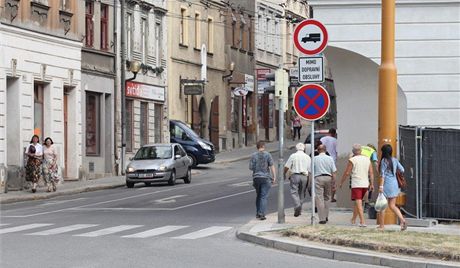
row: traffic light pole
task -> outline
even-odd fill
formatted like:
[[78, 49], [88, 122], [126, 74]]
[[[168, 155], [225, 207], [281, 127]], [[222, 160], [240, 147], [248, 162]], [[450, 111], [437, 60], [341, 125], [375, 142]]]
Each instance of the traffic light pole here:
[[279, 149], [278, 172], [278, 223], [285, 223], [284, 200], [284, 158], [283, 160], [284, 154], [283, 150], [284, 146], [284, 98], [280, 97], [279, 98]]

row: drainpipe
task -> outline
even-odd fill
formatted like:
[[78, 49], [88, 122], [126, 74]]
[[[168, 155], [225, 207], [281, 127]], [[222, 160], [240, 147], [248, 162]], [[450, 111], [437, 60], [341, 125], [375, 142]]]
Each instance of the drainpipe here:
[[[114, 84], [114, 102], [113, 100], [114, 105], [113, 112], [114, 110], [114, 115], [116, 115], [117, 107], [117, 96], [118, 96], [117, 92], [119, 83], [118, 82], [118, 74], [117, 76], [118, 66], [117, 62], [118, 58], [118, 43], [117, 20], [117, 16], [118, 18], [117, 9], [117, 0], [113, 0], [114, 8], [113, 12], [114, 14], [113, 32], [114, 54], [115, 54], [114, 65], [113, 71], [115, 75]], [[118, 157], [116, 133], [116, 125], [117, 119], [116, 121], [116, 116], [114, 116], [113, 121], [113, 132], [114, 141], [113, 139], [114, 145], [113, 143], [114, 152], [115, 168], [115, 172], [118, 176], [119, 175], [118, 170], [119, 165], [117, 161]]]
[[121, 43], [120, 47], [121, 51], [121, 110], [121, 162], [120, 160], [121, 166], [121, 174], [124, 175], [125, 173], [124, 166], [125, 168], [126, 141], [126, 114], [125, 116], [126, 109], [125, 104], [126, 106], [125, 95], [126, 92], [125, 87], [126, 87], [125, 76], [126, 61], [125, 48], [126, 41], [125, 38], [126, 33], [125, 32], [125, 0], [120, 0], [121, 8], [120, 7], [121, 15], [121, 27], [120, 31]]

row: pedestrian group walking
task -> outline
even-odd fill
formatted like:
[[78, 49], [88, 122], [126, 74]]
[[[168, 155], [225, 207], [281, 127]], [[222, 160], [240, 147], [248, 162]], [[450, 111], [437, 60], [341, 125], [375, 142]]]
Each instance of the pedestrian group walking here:
[[26, 163], [25, 167], [26, 175], [26, 181], [32, 182], [32, 193], [36, 192], [39, 180], [42, 176], [47, 186], [47, 192], [56, 191], [56, 186], [60, 179], [58, 167], [58, 156], [56, 148], [54, 147], [52, 139], [48, 136], [45, 140], [44, 147], [39, 142], [39, 135], [33, 135], [29, 145], [25, 148]]

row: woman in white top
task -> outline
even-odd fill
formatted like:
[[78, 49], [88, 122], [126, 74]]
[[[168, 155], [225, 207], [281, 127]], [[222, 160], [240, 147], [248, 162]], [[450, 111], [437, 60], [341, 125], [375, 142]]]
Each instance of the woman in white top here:
[[60, 177], [58, 171], [58, 167], [57, 163], [58, 159], [58, 155], [56, 150], [54, 146], [54, 143], [50, 137], [47, 137], [45, 140], [43, 150], [44, 159], [43, 164], [43, 172], [45, 181], [48, 187], [48, 192], [52, 191], [56, 191], [56, 185], [59, 181]]
[[349, 159], [347, 167], [342, 177], [339, 187], [341, 188], [346, 179], [351, 176], [351, 199], [355, 202], [355, 206], [353, 211], [353, 215], [351, 221], [352, 224], [355, 224], [357, 215], [360, 220], [359, 227], [366, 227], [364, 219], [364, 214], [362, 205], [362, 201], [368, 189], [373, 190], [373, 184], [371, 183], [373, 180], [373, 171], [371, 163], [370, 158], [363, 155], [361, 155], [361, 145], [355, 143], [352, 150], [354, 156]]
[[39, 139], [38, 135], [33, 135], [29, 145], [26, 147], [25, 154], [27, 157], [27, 163], [25, 167], [26, 171], [26, 180], [32, 182], [33, 186], [32, 187], [32, 192], [35, 193], [36, 191], [37, 184], [41, 174], [41, 165], [42, 161], [43, 149], [40, 143], [39, 144]]

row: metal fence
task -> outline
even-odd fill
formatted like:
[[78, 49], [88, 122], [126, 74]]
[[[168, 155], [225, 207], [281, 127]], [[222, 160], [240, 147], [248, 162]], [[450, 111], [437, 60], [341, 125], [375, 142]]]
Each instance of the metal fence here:
[[443, 220], [460, 220], [460, 196], [457, 191], [460, 189], [460, 130], [454, 129], [428, 128], [409, 126], [399, 126], [400, 154], [400, 160], [405, 169], [405, 174], [408, 184], [406, 191], [406, 201], [405, 210], [410, 214], [418, 218], [433, 218]]

